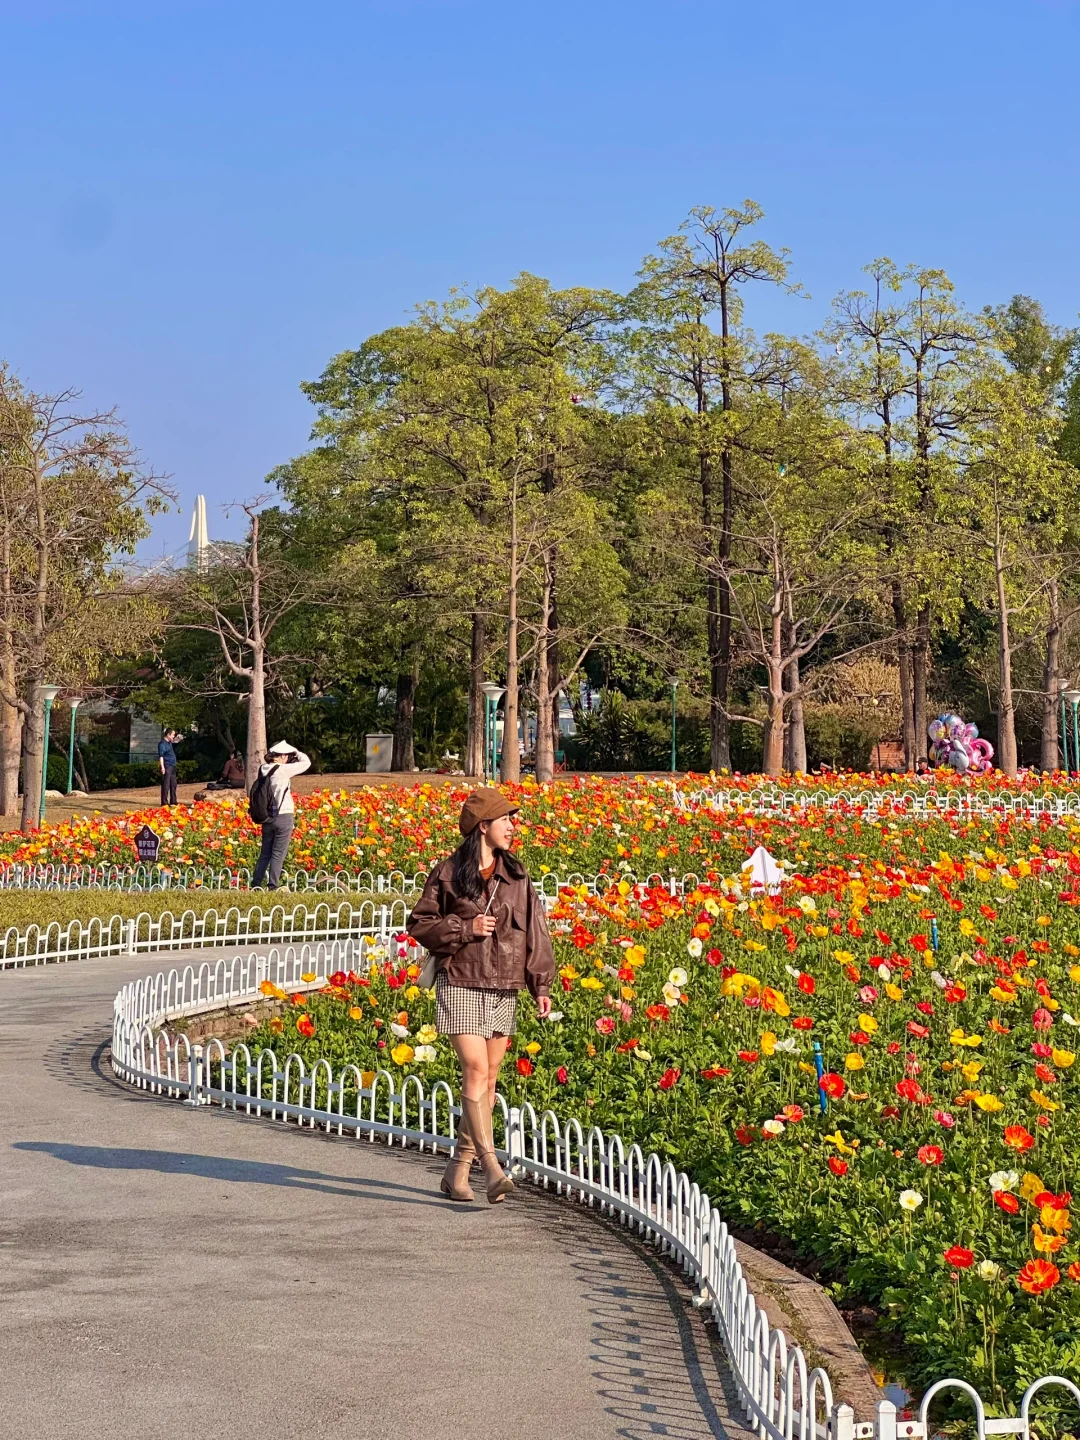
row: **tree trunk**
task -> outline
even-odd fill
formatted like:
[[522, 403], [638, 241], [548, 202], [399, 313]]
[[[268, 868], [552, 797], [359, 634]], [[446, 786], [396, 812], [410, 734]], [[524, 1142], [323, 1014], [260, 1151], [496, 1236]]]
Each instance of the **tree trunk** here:
[[916, 763], [926, 761], [928, 756], [927, 711], [927, 690], [928, 680], [930, 611], [928, 605], [923, 605], [918, 614], [915, 639], [912, 649], [912, 671], [913, 719]]
[[396, 772], [410, 772], [415, 768], [414, 753], [414, 725], [415, 693], [419, 675], [419, 665], [415, 653], [411, 660], [411, 668], [397, 675], [391, 768]]
[[76, 735], [75, 745], [74, 766], [79, 786], [85, 793], [89, 793], [90, 788], [83, 755]]
[[17, 812], [22, 742], [22, 715], [14, 703], [17, 692], [17, 676], [13, 628], [14, 622], [9, 525], [5, 522], [0, 550], [0, 694], [0, 815], [11, 816]]
[[19, 778], [22, 744], [23, 718], [16, 706], [8, 703], [4, 696], [16, 694], [16, 675], [14, 649], [9, 634], [0, 637], [0, 732], [0, 815], [13, 816], [18, 808]]
[[1059, 698], [1061, 687], [1059, 671], [1061, 630], [1059, 586], [1056, 579], [1050, 581], [1048, 587], [1048, 616], [1045, 639], [1043, 679], [1040, 767], [1047, 772], [1061, 768], [1059, 725]]
[[553, 581], [550, 556], [545, 556], [541, 596], [540, 626], [537, 637], [535, 657], [537, 700], [537, 729], [535, 751], [536, 780], [541, 784], [551, 782], [554, 771], [554, 747], [550, 720], [552, 700], [550, 686], [549, 642], [553, 592]]
[[264, 655], [262, 645], [252, 646], [252, 655], [246, 748], [246, 782], [249, 790], [254, 785], [260, 765], [264, 763], [267, 750]]
[[1003, 557], [1000, 546], [996, 544], [994, 553], [996, 589], [998, 612], [999, 685], [998, 765], [1008, 778], [1015, 778], [1017, 771], [1017, 752], [1011, 662], [1011, 644]]
[[39, 683], [35, 682], [31, 690], [31, 698], [23, 729], [23, 754], [22, 759], [23, 793], [21, 827], [25, 832], [39, 829], [42, 788], [42, 753], [44, 734], [44, 703], [41, 697]]
[[796, 640], [793, 613], [793, 604], [789, 587], [786, 598], [785, 651], [792, 656], [784, 671], [785, 691], [793, 696], [788, 703], [788, 719], [785, 731], [784, 766], [787, 771], [794, 773], [806, 773], [807, 767], [804, 714], [801, 691], [800, 662], [795, 652]]
[[784, 710], [785, 704], [783, 680], [783, 664], [772, 658], [767, 662], [768, 682], [767, 709], [763, 743], [763, 773], [772, 776], [780, 776], [783, 768], [784, 750]]
[[917, 748], [915, 736], [912, 653], [907, 631], [906, 607], [900, 581], [894, 581], [892, 587], [892, 604], [896, 633], [901, 703], [901, 721], [905, 771], [910, 772], [914, 770], [917, 756]]
[[506, 686], [503, 702], [504, 718], [501, 760], [501, 777], [504, 783], [515, 783], [520, 780], [519, 717], [519, 664], [518, 651], [519, 631], [518, 608], [518, 583], [517, 489], [515, 482], [511, 513], [510, 544], [510, 567], [508, 591], [508, 612]]
[[481, 687], [484, 682], [484, 670], [486, 650], [486, 616], [478, 611], [474, 611], [471, 620], [471, 638], [468, 707], [468, 722], [464, 768], [466, 775], [480, 777], [484, 772], [484, 695]]

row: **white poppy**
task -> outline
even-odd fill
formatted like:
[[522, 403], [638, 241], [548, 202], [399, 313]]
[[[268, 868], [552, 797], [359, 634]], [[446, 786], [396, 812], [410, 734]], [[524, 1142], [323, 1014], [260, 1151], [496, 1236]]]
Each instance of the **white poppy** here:
[[687, 953], [694, 959], [701, 957], [703, 947], [701, 939], [697, 937], [692, 937], [687, 944]]
[[428, 1062], [436, 1059], [436, 1050], [434, 1046], [427, 1044], [423, 1044], [416, 1047], [414, 1051], [414, 1060], [421, 1062]]
[[990, 1188], [993, 1192], [1002, 1191], [1012, 1191], [1019, 1185], [1020, 1177], [1017, 1171], [1013, 1170], [997, 1171], [990, 1175], [988, 1182]]
[[984, 1260], [977, 1266], [977, 1271], [979, 1278], [989, 1283], [995, 1281], [1001, 1275], [1001, 1267], [991, 1260]]
[[546, 1022], [554, 1024], [560, 1021], [564, 1018], [564, 1012], [551, 1011], [545, 1018]]
[[683, 969], [679, 967], [675, 967], [670, 972], [668, 978], [668, 983], [681, 989], [687, 985], [688, 977], [687, 972]]
[[915, 1211], [923, 1202], [924, 1198], [921, 1193], [911, 1189], [906, 1189], [899, 1194], [898, 1202], [901, 1207], [910, 1213]]
[[785, 1127], [783, 1122], [777, 1119], [768, 1119], [763, 1123], [762, 1128], [763, 1132], [774, 1137], [783, 1134]]
[[409, 1033], [408, 1028], [396, 1023], [391, 1023], [389, 1028], [396, 1037], [403, 1039], [408, 1037]]
[[681, 991], [669, 982], [664, 985], [662, 992], [665, 998], [669, 1004], [674, 1005], [679, 1004], [681, 997]]

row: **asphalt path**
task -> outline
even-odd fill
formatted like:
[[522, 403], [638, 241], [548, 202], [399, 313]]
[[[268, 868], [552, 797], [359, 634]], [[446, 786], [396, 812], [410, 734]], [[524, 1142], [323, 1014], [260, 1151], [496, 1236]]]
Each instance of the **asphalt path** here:
[[748, 1440], [720, 1352], [675, 1272], [619, 1229], [576, 1207], [524, 1187], [500, 1207], [450, 1205], [437, 1192], [438, 1165], [433, 1158], [137, 1093], [114, 1080], [107, 1059], [113, 996], [125, 981], [175, 964], [175, 958], [138, 956], [0, 972], [0, 1436], [16, 1440], [127, 1436], [150, 1440], [196, 1435], [340, 1440], [392, 1435], [418, 1440], [491, 1440], [512, 1431], [567, 1440], [727, 1437]]

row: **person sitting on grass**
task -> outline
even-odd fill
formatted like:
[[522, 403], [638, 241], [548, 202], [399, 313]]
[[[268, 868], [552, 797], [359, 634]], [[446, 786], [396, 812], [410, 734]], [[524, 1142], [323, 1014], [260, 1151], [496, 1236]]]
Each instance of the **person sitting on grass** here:
[[240, 750], [235, 749], [227, 760], [219, 779], [208, 783], [206, 789], [210, 791], [228, 789], [244, 789], [246, 785], [246, 776], [244, 760]]

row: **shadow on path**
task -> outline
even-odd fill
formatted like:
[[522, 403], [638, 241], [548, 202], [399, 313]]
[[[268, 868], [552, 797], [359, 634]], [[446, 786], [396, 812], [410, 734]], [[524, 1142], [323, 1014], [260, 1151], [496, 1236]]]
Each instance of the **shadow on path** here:
[[285, 1164], [169, 1151], [92, 1146], [48, 1141], [20, 1141], [13, 1144], [15, 1150], [45, 1154], [74, 1165], [110, 1170], [137, 1170], [180, 1175], [235, 1183], [280, 1186], [321, 1192], [353, 1199], [389, 1201], [398, 1204], [423, 1205], [448, 1210], [462, 1209], [418, 1187], [367, 1177], [329, 1174]]
[[594, 1376], [607, 1413], [618, 1423], [621, 1440], [649, 1440], [658, 1435], [677, 1440], [753, 1440], [744, 1422], [726, 1358], [719, 1343], [711, 1338], [687, 1288], [678, 1281], [671, 1267], [632, 1238], [622, 1227], [570, 1202], [536, 1195], [530, 1218], [570, 1260], [590, 1314]]

